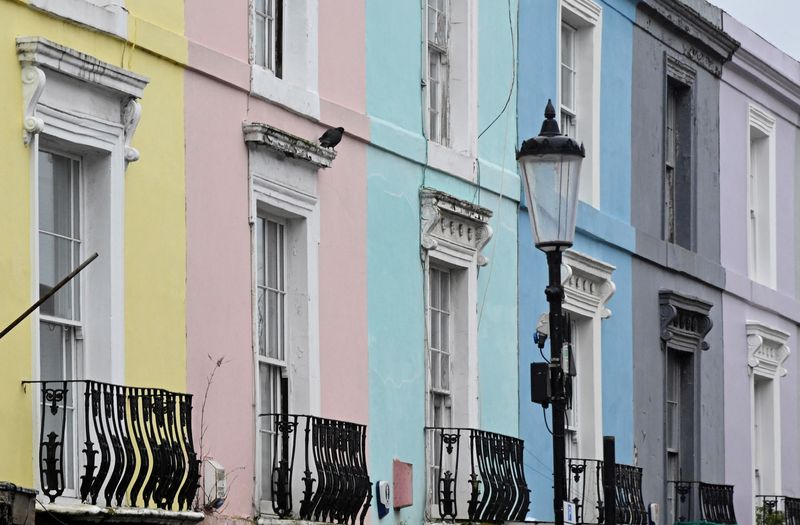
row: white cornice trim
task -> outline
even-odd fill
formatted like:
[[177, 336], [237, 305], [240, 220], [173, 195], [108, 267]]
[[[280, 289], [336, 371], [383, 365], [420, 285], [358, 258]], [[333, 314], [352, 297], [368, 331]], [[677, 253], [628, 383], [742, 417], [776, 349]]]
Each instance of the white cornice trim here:
[[423, 250], [430, 251], [438, 250], [464, 262], [474, 261], [479, 267], [488, 264], [488, 259], [481, 252], [494, 233], [488, 223], [492, 215], [491, 210], [469, 202], [458, 199], [444, 192], [423, 187], [420, 191], [421, 243]]
[[245, 122], [243, 126], [244, 142], [250, 145], [263, 145], [285, 156], [308, 162], [319, 168], [326, 168], [331, 167], [333, 161], [336, 157], [336, 151], [330, 148], [324, 148], [309, 140], [294, 135], [266, 124]]
[[748, 354], [747, 358], [748, 370], [751, 374], [755, 372], [768, 377], [784, 377], [788, 372], [782, 365], [791, 352], [787, 345], [790, 334], [756, 321], [747, 321], [746, 326]]
[[602, 10], [601, 6], [592, 0], [562, 0], [562, 8], [568, 9], [592, 25], [597, 25], [599, 22], [602, 15]]
[[765, 110], [756, 105], [749, 103], [748, 105], [749, 125], [756, 128], [768, 136], [773, 134], [776, 123], [776, 118]]
[[564, 263], [569, 269], [564, 282], [565, 300], [565, 306], [569, 309], [589, 317], [593, 317], [598, 314], [604, 319], [609, 318], [612, 312], [605, 306], [616, 291], [616, 286], [611, 277], [615, 267], [584, 254], [570, 250], [566, 250], [563, 255]]
[[17, 37], [16, 42], [18, 61], [24, 66], [36, 66], [43, 67], [98, 86], [135, 98], [141, 98], [145, 87], [149, 82], [148, 78], [108, 63], [76, 50], [53, 42], [41, 37]]
[[743, 48], [739, 48], [735, 53], [731, 62], [725, 67], [745, 77], [763, 89], [789, 105], [796, 111], [800, 111], [800, 83], [788, 77], [762, 60], [757, 56]]

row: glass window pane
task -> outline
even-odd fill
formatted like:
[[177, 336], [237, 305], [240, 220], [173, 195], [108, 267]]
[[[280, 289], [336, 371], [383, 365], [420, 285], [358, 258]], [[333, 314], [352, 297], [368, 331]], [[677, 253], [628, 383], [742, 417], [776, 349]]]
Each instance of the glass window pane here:
[[432, 308], [438, 309], [440, 306], [440, 272], [435, 269], [431, 269], [430, 272], [429, 282], [430, 284], [430, 304]]
[[258, 348], [259, 354], [263, 356], [266, 355], [267, 350], [266, 337], [267, 332], [266, 321], [266, 293], [264, 289], [259, 289], [258, 292], [257, 304], [258, 312], [257, 324], [258, 334]]
[[72, 236], [72, 208], [73, 204], [70, 159], [60, 156], [45, 152], [40, 152], [39, 157], [39, 229], [65, 236]]
[[261, 500], [266, 501], [271, 501], [271, 472], [272, 450], [273, 438], [271, 434], [266, 432], [260, 432], [261, 446], [260, 471], [261, 479]]
[[[39, 233], [39, 291], [40, 297], [47, 293], [72, 270], [72, 242], [68, 240], [43, 233]], [[66, 285], [41, 306], [41, 313], [66, 319], [72, 319], [73, 308], [72, 299], [73, 282]]]
[[277, 224], [271, 221], [267, 221], [267, 285], [272, 288], [277, 288], [278, 282], [278, 254], [277, 247], [278, 239]]
[[441, 355], [440, 371], [441, 375], [440, 388], [444, 390], [450, 390], [450, 366], [449, 355], [443, 352]]
[[561, 91], [561, 95], [562, 105], [573, 110], [574, 107], [573, 92], [573, 73], [569, 69], [562, 65], [561, 72], [562, 76]]
[[45, 380], [59, 380], [64, 379], [63, 371], [64, 367], [63, 338], [63, 330], [61, 326], [43, 321], [40, 325], [40, 379]]
[[430, 347], [434, 349], [439, 349], [440, 347], [441, 336], [440, 335], [440, 313], [435, 310], [431, 310], [430, 315], [430, 326], [431, 336]]
[[440, 314], [441, 327], [440, 334], [439, 333], [440, 339], [438, 348], [445, 352], [449, 352], [450, 348], [449, 342], [450, 328], [450, 316], [445, 313]]
[[73, 219], [72, 236], [75, 238], [81, 238], [80, 231], [80, 197], [79, 186], [80, 164], [78, 160], [73, 160], [72, 163], [72, 213]]
[[261, 12], [261, 13], [266, 12], [266, 0], [256, 0], [256, 11]]
[[257, 271], [256, 269], [257, 284], [261, 286], [265, 286], [265, 258], [264, 227], [265, 219], [259, 217], [257, 220], [257, 231], [256, 235], [257, 239]]
[[279, 290], [284, 291], [285, 289], [285, 270], [284, 266], [285, 262], [284, 245], [285, 245], [284, 238], [284, 225], [280, 224], [276, 224], [278, 236], [277, 237], [278, 277], [278, 286]]
[[440, 374], [439, 370], [440, 364], [440, 353], [436, 351], [432, 351], [430, 354], [431, 378], [431, 388], [439, 388], [439, 378]]
[[266, 66], [266, 42], [265, 37], [266, 27], [266, 20], [264, 16], [256, 14], [254, 23], [255, 27], [255, 64], [261, 66]]
[[268, 348], [268, 356], [276, 358], [279, 358], [278, 338], [279, 322], [278, 299], [278, 293], [273, 291], [268, 291], [267, 296], [267, 326]]
[[449, 272], [440, 272], [441, 280], [441, 309], [444, 311], [449, 312], [450, 308], [450, 276]]

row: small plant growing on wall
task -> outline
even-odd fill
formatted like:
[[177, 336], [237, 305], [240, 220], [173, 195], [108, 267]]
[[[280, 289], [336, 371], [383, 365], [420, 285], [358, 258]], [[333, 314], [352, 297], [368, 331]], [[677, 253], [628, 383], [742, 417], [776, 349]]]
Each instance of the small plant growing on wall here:
[[784, 512], [776, 510], [771, 506], [756, 506], [756, 525], [786, 525], [786, 518]]

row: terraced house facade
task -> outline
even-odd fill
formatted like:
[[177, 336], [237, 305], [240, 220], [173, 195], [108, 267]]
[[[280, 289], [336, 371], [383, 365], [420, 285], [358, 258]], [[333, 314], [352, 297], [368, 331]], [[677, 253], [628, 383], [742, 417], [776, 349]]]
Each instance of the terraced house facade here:
[[[516, 154], [523, 141], [537, 135], [549, 99], [561, 132], [584, 145], [575, 242], [563, 255], [567, 400], [565, 489], [575, 523], [778, 525], [800, 519], [800, 476], [795, 449], [800, 431], [800, 371], [791, 350], [800, 324], [800, 123], [800, 64], [705, 0], [366, 0], [203, 0], [154, 3], [147, 0], [0, 0], [0, 241], [0, 356], [0, 524], [155, 523], [324, 523], [381, 524], [554, 522], [551, 409], [533, 403], [531, 363], [547, 361], [546, 258], [535, 247]], [[342, 127], [341, 141], [329, 146], [317, 137]], [[614, 437], [614, 465], [603, 449]]]

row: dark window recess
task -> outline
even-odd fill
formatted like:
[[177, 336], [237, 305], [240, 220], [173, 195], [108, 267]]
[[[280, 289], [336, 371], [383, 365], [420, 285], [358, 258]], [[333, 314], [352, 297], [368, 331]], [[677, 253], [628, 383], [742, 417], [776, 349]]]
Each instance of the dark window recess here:
[[275, 68], [274, 73], [277, 78], [282, 78], [282, 62], [283, 40], [283, 27], [284, 23], [283, 12], [283, 0], [279, 0], [276, 4], [275, 9], [275, 29], [276, 33], [275, 44]]
[[665, 144], [663, 188], [663, 239], [668, 242], [677, 244], [689, 250], [693, 249], [693, 244], [695, 215], [693, 203], [692, 148], [692, 117], [691, 88], [686, 85], [672, 79], [668, 79], [665, 106], [665, 116], [664, 139]]

